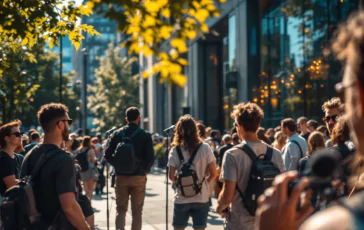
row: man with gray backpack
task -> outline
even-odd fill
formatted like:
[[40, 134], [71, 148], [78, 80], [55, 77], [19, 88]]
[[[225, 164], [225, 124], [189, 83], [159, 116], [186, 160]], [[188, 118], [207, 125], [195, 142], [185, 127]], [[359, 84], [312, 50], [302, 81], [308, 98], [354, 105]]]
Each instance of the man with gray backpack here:
[[132, 223], [132, 230], [141, 230], [142, 224], [142, 211], [144, 202], [146, 187], [146, 175], [150, 172], [151, 168], [154, 163], [154, 157], [153, 142], [150, 133], [138, 127], [141, 119], [139, 110], [135, 107], [131, 107], [126, 110], [126, 117], [127, 125], [115, 131], [110, 137], [105, 149], [105, 159], [114, 167], [116, 175], [116, 205], [117, 211], [115, 223], [116, 223], [116, 229], [124, 230], [126, 213], [128, 208], [129, 196], [131, 197], [132, 214], [133, 218]]
[[232, 115], [237, 125], [237, 131], [240, 139], [245, 140], [240, 144], [235, 146], [227, 151], [224, 156], [221, 169], [220, 180], [224, 184], [218, 199], [218, 204], [216, 211], [226, 217], [226, 229], [233, 230], [246, 230], [254, 229], [255, 211], [257, 207], [257, 199], [263, 193], [266, 188], [270, 187], [275, 176], [284, 171], [284, 168], [281, 154], [278, 150], [259, 140], [256, 133], [259, 127], [264, 114], [261, 108], [254, 103], [240, 103], [234, 107]]

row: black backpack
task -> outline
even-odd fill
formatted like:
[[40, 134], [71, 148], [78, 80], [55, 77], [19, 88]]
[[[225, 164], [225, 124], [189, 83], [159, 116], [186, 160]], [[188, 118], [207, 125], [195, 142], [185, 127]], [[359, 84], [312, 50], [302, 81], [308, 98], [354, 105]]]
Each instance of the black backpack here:
[[253, 216], [255, 216], [255, 212], [257, 208], [257, 201], [260, 195], [262, 195], [267, 188], [271, 187], [273, 181], [275, 177], [281, 173], [278, 167], [272, 162], [273, 148], [267, 145], [267, 150], [266, 154], [261, 154], [258, 157], [248, 145], [245, 144], [241, 147], [237, 147], [247, 154], [252, 161], [252, 165], [247, 187], [243, 193], [236, 185], [237, 190], [241, 196], [245, 207], [248, 212]]
[[[18, 229], [27, 230], [40, 229], [41, 224], [41, 216], [36, 207], [35, 199], [32, 186], [33, 186], [32, 180], [37, 174], [43, 165], [60, 150], [56, 148], [49, 153], [43, 155], [38, 161], [30, 175], [26, 177], [21, 179], [16, 185], [10, 188], [5, 192], [4, 197], [5, 198], [2, 202], [1, 207], [1, 214], [2, 230], [13, 230]], [[30, 151], [32, 151], [38, 148], [34, 148]]]
[[192, 197], [196, 195], [201, 192], [203, 183], [205, 179], [205, 177], [203, 178], [201, 182], [199, 180], [197, 176], [196, 170], [194, 164], [193, 166], [193, 161], [201, 145], [199, 145], [195, 151], [192, 154], [188, 162], [184, 163], [184, 158], [181, 150], [179, 146], [176, 149], [181, 163], [180, 170], [177, 177], [177, 186], [180, 190], [182, 195], [186, 197]]
[[122, 141], [118, 143], [112, 158], [112, 160], [110, 163], [114, 166], [115, 170], [118, 174], [131, 174], [136, 172], [140, 166], [140, 162], [137, 156], [136, 156], [134, 144], [132, 139], [143, 130], [138, 128], [129, 137], [125, 135], [125, 130], [121, 130], [118, 135], [120, 135]]
[[89, 148], [87, 148], [86, 151], [81, 151], [77, 154], [75, 158], [76, 158], [77, 161], [81, 168], [81, 172], [86, 172], [89, 168], [88, 154]]

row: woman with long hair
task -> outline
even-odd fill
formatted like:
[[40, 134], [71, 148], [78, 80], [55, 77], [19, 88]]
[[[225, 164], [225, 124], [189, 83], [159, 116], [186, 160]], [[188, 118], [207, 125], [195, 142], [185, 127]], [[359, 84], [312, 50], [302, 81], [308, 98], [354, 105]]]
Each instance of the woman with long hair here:
[[[95, 180], [97, 180], [95, 173], [96, 152], [95, 151], [91, 144], [91, 140], [90, 136], [85, 136], [82, 141], [82, 143], [76, 157], [79, 162], [81, 166], [81, 173], [80, 174], [84, 189], [87, 197], [91, 200], [92, 200], [93, 191], [95, 186]], [[82, 168], [83, 166], [84, 168], [83, 170]]]
[[[169, 179], [177, 184], [178, 189], [176, 191], [174, 198], [174, 210], [173, 225], [175, 230], [181, 230], [187, 227], [189, 217], [192, 216], [194, 229], [206, 229], [207, 219], [209, 208], [209, 190], [208, 183], [212, 181], [217, 176], [215, 162], [215, 158], [208, 144], [204, 143], [200, 136], [195, 120], [190, 115], [185, 115], [180, 118], [177, 124], [168, 163], [169, 169]], [[181, 169], [185, 164], [189, 162], [191, 157], [193, 157], [192, 164], [198, 179], [197, 183], [201, 189], [198, 193], [192, 196], [187, 196], [183, 189], [177, 182], [181, 176]]]
[[257, 133], [258, 139], [264, 142], [269, 145], [271, 145], [272, 144], [267, 134], [266, 133], [264, 128], [260, 127], [259, 126]]
[[313, 131], [315, 132], [311, 133], [308, 139], [308, 150], [305, 157], [300, 160], [298, 166], [298, 170], [300, 174], [303, 174], [304, 170], [305, 171], [307, 163], [309, 160], [312, 154], [317, 150], [325, 148], [325, 143], [323, 135], [319, 132], [317, 131]]

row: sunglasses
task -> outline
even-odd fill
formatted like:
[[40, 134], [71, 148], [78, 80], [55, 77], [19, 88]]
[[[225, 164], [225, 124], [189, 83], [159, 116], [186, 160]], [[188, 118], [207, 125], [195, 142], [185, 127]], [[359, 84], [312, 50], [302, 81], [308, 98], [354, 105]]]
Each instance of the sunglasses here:
[[73, 121], [72, 119], [68, 119], [68, 120], [61, 120], [57, 121], [57, 124], [61, 121], [65, 122], [66, 121], [68, 122], [69, 126], [71, 126]]
[[15, 135], [13, 136], [19, 137], [23, 136], [24, 133], [22, 132], [13, 132], [15, 133], [11, 133], [10, 135]]
[[336, 122], [340, 116], [339, 115], [335, 115], [333, 116], [327, 116], [323, 118], [323, 121], [328, 122], [331, 120], [334, 120], [332, 121]]

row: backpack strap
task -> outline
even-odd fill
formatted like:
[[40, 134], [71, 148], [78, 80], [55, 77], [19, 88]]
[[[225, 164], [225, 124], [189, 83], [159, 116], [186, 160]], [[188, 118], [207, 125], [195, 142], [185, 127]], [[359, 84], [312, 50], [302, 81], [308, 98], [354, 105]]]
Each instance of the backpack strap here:
[[249, 156], [249, 157], [253, 162], [256, 161], [257, 157], [253, 150], [246, 144], [241, 145], [243, 146], [235, 147], [241, 150]]
[[182, 163], [184, 160], [184, 158], [180, 147], [176, 147], [177, 153], [180, 160]]
[[195, 157], [196, 156], [199, 149], [202, 144], [199, 144], [195, 151], [193, 152], [188, 162], [189, 164], [193, 164], [192, 163]]
[[267, 149], [265, 157], [265, 160], [271, 161], [272, 160], [273, 152], [273, 148], [271, 146], [267, 145]]
[[301, 155], [300, 154], [301, 157], [299, 158], [303, 158], [303, 152], [299, 143], [295, 140], [290, 140], [289, 142], [293, 143], [297, 145], [300, 151]]
[[41, 157], [40, 157], [31, 173], [28, 180], [29, 182], [30, 183], [35, 176], [36, 176], [43, 165], [50, 159], [55, 155], [55, 153], [59, 151], [60, 149], [57, 147], [50, 151], [50, 153], [43, 153]]

